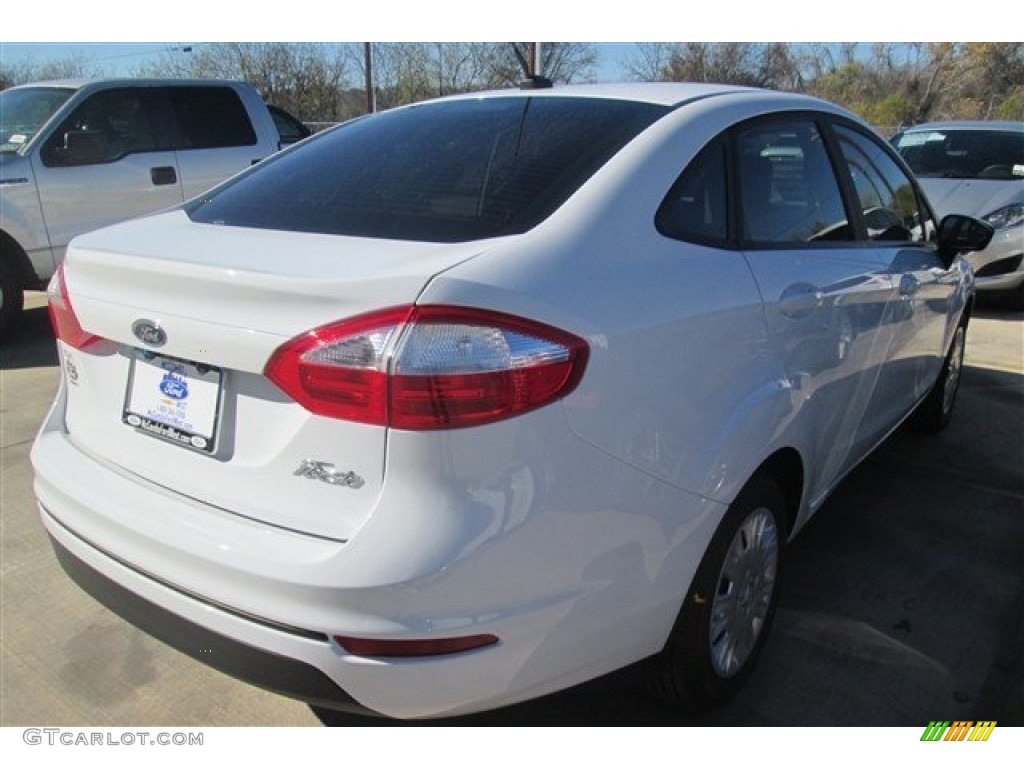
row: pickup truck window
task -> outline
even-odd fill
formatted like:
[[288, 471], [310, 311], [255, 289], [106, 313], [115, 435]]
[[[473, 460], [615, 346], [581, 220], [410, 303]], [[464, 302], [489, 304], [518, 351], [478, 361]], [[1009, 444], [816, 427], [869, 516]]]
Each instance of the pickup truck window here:
[[244, 106], [236, 92], [229, 87], [180, 87], [176, 86], [163, 89], [168, 96], [179, 122], [181, 134], [175, 142], [175, 149], [205, 149], [256, 145], [257, 137]]
[[25, 145], [38, 130], [74, 93], [74, 89], [42, 87], [12, 89], [0, 92], [0, 153], [13, 153]]
[[49, 138], [41, 153], [45, 166], [69, 166], [108, 163], [132, 153], [155, 151], [160, 149], [155, 131], [150, 119], [152, 111], [149, 107], [149, 89], [137, 88], [116, 88], [95, 93], [82, 102]]

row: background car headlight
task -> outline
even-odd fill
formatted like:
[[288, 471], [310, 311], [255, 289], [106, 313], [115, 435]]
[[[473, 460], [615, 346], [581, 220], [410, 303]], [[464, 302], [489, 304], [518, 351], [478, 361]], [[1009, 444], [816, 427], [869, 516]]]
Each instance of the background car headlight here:
[[1024, 222], [1024, 204], [1016, 203], [1004, 207], [994, 211], [983, 217], [983, 219], [997, 229], [1004, 229]]

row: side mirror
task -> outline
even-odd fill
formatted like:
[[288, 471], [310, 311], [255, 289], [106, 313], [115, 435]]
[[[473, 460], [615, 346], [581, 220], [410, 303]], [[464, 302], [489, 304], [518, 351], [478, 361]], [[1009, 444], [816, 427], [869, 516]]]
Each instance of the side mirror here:
[[950, 214], [943, 218], [939, 226], [938, 237], [938, 255], [950, 264], [959, 253], [983, 250], [990, 243], [995, 231], [991, 225], [968, 216], [956, 214]]

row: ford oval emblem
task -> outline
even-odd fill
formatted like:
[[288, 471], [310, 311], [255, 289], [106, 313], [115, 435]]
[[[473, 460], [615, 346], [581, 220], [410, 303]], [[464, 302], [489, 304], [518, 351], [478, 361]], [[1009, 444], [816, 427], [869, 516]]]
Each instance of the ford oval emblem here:
[[167, 337], [165, 332], [156, 321], [145, 319], [141, 319], [134, 322], [132, 326], [132, 332], [140, 341], [147, 345], [154, 347], [158, 347], [162, 346], [166, 343]]

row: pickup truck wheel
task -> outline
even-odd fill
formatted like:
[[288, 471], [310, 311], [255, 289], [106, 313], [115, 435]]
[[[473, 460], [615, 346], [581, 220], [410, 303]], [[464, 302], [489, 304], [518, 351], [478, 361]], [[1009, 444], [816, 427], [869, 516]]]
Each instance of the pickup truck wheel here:
[[9, 264], [0, 262], [0, 338], [4, 338], [20, 319], [23, 307], [23, 288], [17, 274]]
[[782, 550], [785, 537], [785, 499], [777, 484], [768, 475], [758, 474], [750, 481], [730, 507], [704, 555], [662, 655], [662, 668], [654, 679], [654, 690], [661, 698], [674, 707], [692, 711], [720, 705], [735, 696], [754, 667], [769, 631], [776, 608]]

